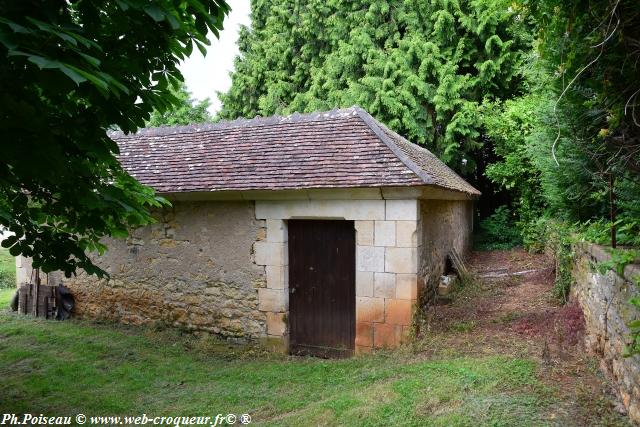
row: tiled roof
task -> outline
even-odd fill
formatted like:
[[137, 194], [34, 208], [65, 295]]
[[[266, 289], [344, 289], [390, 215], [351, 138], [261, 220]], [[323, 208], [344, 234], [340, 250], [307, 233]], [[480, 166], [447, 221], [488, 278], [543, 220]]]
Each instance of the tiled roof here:
[[117, 132], [110, 135], [120, 146], [120, 159], [125, 169], [141, 182], [155, 188], [159, 193], [329, 188], [388, 187], [432, 185], [473, 195], [481, 194], [467, 183], [427, 150], [410, 143], [378, 122], [361, 108], [352, 107], [327, 112], [219, 122], [214, 124], [151, 128], [127, 135]]

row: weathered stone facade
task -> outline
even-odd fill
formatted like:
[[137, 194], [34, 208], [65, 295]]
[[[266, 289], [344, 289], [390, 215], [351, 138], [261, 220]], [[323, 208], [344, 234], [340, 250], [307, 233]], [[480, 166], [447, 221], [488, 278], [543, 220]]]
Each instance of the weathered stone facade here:
[[[355, 349], [360, 353], [376, 348], [397, 346], [409, 336], [421, 284], [442, 273], [450, 247], [465, 252], [471, 233], [471, 202], [467, 200], [421, 200], [415, 196], [424, 194], [410, 189], [391, 190], [387, 193], [376, 189], [349, 189], [285, 194], [281, 191], [265, 195], [243, 192], [235, 195], [245, 201], [173, 201], [173, 207], [158, 215], [158, 223], [135, 231], [126, 241], [107, 240], [109, 251], [96, 262], [112, 276], [108, 281], [82, 275], [64, 281], [76, 296], [78, 316], [109, 319], [136, 324], [159, 322], [192, 330], [206, 331], [233, 338], [261, 338], [287, 349], [289, 302], [288, 240], [288, 219], [328, 219], [353, 221], [356, 235], [355, 295], [356, 323]], [[26, 277], [28, 262], [22, 275]], [[410, 197], [402, 198], [405, 190]]]
[[632, 421], [640, 425], [640, 356], [623, 357], [625, 346], [629, 336], [628, 322], [640, 317], [638, 312], [629, 302], [630, 297], [640, 297], [640, 290], [631, 282], [630, 278], [640, 274], [640, 265], [626, 266], [624, 278], [611, 271], [603, 275], [594, 270], [594, 263], [610, 260], [609, 254], [600, 246], [583, 244], [576, 247], [576, 258], [573, 273], [575, 281], [571, 293], [571, 298], [578, 301], [583, 310], [586, 327], [586, 343], [588, 348], [600, 357], [602, 370], [611, 378]]
[[63, 280], [76, 297], [78, 316], [110, 319], [133, 324], [159, 322], [192, 330], [206, 331], [229, 337], [257, 338], [266, 335], [267, 314], [258, 309], [258, 293], [266, 284], [265, 268], [252, 263], [252, 247], [255, 241], [264, 237], [264, 221], [255, 220], [254, 202], [174, 202], [172, 207], [158, 215], [158, 223], [134, 231], [126, 241], [110, 240], [105, 242], [109, 248], [108, 253], [96, 258], [96, 263], [110, 274], [110, 280], [100, 280], [82, 273], [75, 278]]
[[427, 300], [433, 296], [438, 285], [441, 275], [445, 272], [447, 256], [453, 248], [462, 256], [467, 253], [471, 245], [471, 233], [473, 226], [473, 202], [469, 200], [439, 200], [432, 199], [420, 201], [420, 216], [419, 243], [418, 248], [420, 263], [418, 271], [419, 283], [419, 294]]

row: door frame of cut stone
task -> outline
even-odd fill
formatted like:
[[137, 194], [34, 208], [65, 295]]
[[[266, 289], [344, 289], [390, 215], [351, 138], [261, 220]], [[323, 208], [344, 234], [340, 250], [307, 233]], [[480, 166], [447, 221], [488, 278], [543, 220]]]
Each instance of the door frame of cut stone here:
[[418, 291], [418, 255], [419, 199], [353, 199], [348, 192], [344, 199], [300, 200], [256, 200], [256, 219], [265, 221], [267, 237], [254, 243], [254, 262], [265, 267], [266, 286], [258, 289], [259, 310], [266, 313], [266, 340], [280, 342], [282, 349], [289, 350], [289, 273], [287, 221], [293, 219], [353, 220], [356, 232], [356, 327], [354, 344], [356, 352], [367, 352], [375, 348], [398, 346], [409, 334]]
[[343, 357], [352, 355], [355, 347], [355, 296], [356, 250], [354, 221], [344, 220], [292, 219], [287, 222], [288, 233], [289, 271], [289, 351], [294, 354], [327, 357]]

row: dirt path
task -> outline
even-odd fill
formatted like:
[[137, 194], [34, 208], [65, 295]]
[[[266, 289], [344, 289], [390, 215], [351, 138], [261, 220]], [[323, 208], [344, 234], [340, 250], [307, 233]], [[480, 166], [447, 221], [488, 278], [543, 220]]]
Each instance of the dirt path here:
[[529, 254], [521, 249], [507, 251], [475, 252], [469, 260], [469, 267], [477, 280], [454, 293], [449, 303], [435, 306], [430, 313], [428, 338], [421, 340], [422, 351], [430, 357], [464, 355], [490, 355], [501, 354], [515, 357], [533, 359], [539, 363], [539, 379], [549, 386], [549, 393], [556, 409], [551, 418], [558, 425], [584, 426], [589, 425], [627, 425], [627, 420], [619, 414], [622, 407], [616, 400], [608, 383], [599, 372], [597, 360], [585, 352], [583, 344], [584, 322], [580, 308], [573, 304], [559, 305], [552, 295], [554, 278], [553, 261], [540, 254]]

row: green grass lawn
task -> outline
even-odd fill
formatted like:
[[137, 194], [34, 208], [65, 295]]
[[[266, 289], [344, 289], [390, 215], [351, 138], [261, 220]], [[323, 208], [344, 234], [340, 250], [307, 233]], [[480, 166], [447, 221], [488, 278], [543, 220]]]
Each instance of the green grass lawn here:
[[7, 308], [16, 290], [15, 288], [0, 288], [0, 310], [5, 309]]
[[15, 258], [11, 255], [9, 253], [8, 249], [0, 248], [0, 289], [10, 287], [15, 288], [16, 284], [16, 271]]
[[[0, 410], [14, 413], [135, 415], [144, 413], [162, 415], [208, 415], [220, 413], [251, 414], [254, 423], [270, 425], [350, 425], [373, 426], [402, 425], [540, 425], [546, 423], [549, 412], [551, 390], [536, 379], [537, 364], [531, 360], [497, 356], [472, 358], [460, 357], [444, 360], [422, 360], [402, 351], [356, 357], [346, 360], [300, 359], [271, 354], [256, 348], [230, 347], [217, 341], [170, 332], [78, 321], [58, 322], [33, 319], [2, 311], [0, 317]], [[3, 291], [0, 298], [7, 299]]]

